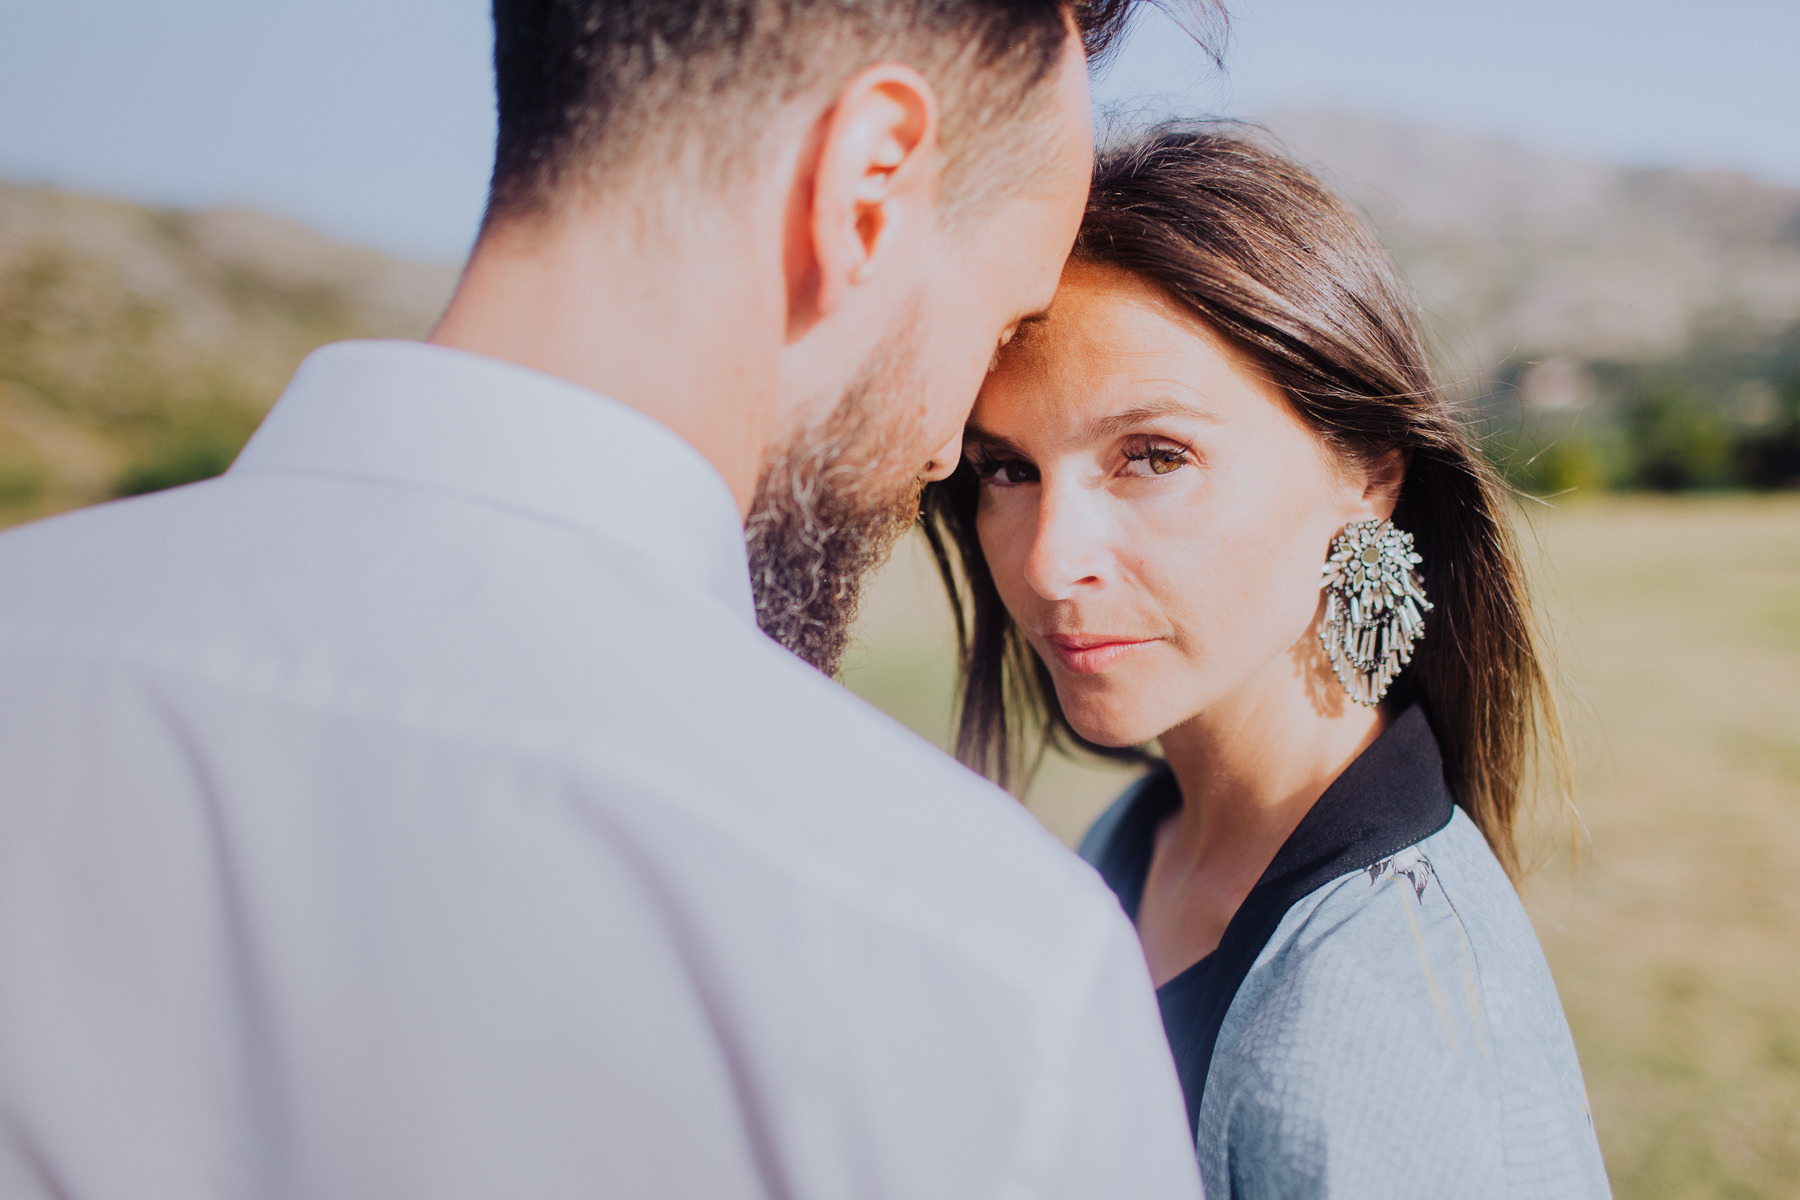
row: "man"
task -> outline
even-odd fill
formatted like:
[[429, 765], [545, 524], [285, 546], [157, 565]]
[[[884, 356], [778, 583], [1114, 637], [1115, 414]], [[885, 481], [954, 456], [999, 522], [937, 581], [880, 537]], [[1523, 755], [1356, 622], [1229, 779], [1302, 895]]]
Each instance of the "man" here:
[[1115, 35], [1128, 2], [673, 0], [496, 0], [499, 149], [484, 232], [432, 344], [343, 344], [316, 353], [223, 479], [27, 527], [0, 542], [0, 1194], [9, 1197], [808, 1197], [1195, 1196], [1198, 1178], [1152, 996], [1132, 933], [1103, 887], [1010, 801], [916, 741], [759, 633], [756, 621], [817, 667], [834, 666], [859, 577], [910, 519], [921, 483], [953, 469], [963, 420], [994, 349], [1048, 302], [1082, 206], [1091, 153], [1083, 52]]

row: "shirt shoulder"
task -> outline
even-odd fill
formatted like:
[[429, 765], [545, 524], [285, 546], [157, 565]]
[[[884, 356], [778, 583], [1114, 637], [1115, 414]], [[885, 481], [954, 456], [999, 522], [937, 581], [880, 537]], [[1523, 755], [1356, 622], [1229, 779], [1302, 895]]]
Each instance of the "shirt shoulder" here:
[[[1082, 1194], [1062, 1181], [1112, 1172], [1162, 1181], [1135, 1194], [1188, 1195], [1194, 1167], [1135, 939], [1104, 885], [1018, 804], [761, 636], [729, 549], [742, 549], [733, 511], [712, 512], [704, 539], [657, 518], [655, 489], [613, 487], [598, 501], [573, 476], [555, 504], [425, 482], [266, 469], [61, 517], [0, 537], [0, 1092], [51, 1143], [83, 1146], [131, 1191], [234, 1196], [283, 1187], [322, 1194], [484, 1195], [499, 1163], [532, 1195], [579, 1195], [601, 1176], [685, 1195], [734, 1195], [773, 1168], [794, 1195], [851, 1195], [875, 1177], [890, 1195]], [[255, 1161], [242, 1147], [280, 1144], [291, 1119], [319, 1150], [301, 1163]], [[223, 1163], [277, 1173], [209, 1189], [177, 1175]], [[145, 1163], [190, 1136], [204, 1113], [213, 1152]], [[156, 945], [155, 959], [120, 989], [119, 947]], [[678, 1130], [707, 1142], [707, 1155], [668, 1155]], [[277, 1068], [282, 1112], [258, 1102]], [[569, 1118], [518, 1125], [521, 1111]]]
[[[1519, 953], [1521, 938], [1537, 947], [1521, 905], [1474, 824], [1459, 809], [1445, 829], [1365, 869], [1331, 881], [1292, 907], [1241, 985], [1221, 1029], [1201, 1114], [1200, 1146], [1208, 1180], [1231, 1180], [1228, 1196], [1321, 1195], [1384, 1188], [1433, 1195], [1525, 1196], [1533, 1194], [1606, 1195], [1574, 1057], [1547, 968]], [[1513, 1015], [1523, 1006], [1556, 1020], [1521, 1040]], [[1544, 1086], [1519, 1090], [1520, 1074], [1537, 1077]], [[1254, 1170], [1260, 1160], [1279, 1165], [1267, 1175]], [[1522, 1126], [1536, 1126], [1540, 1136], [1520, 1136]]]
[[1438, 927], [1454, 919], [1429, 873], [1429, 860], [1415, 848], [1382, 865], [1332, 882], [1291, 908], [1244, 980], [1221, 1027], [1200, 1116], [1199, 1145], [1210, 1190], [1232, 1196], [1318, 1196], [1390, 1190], [1419, 1195], [1464, 1195], [1469, 1179], [1499, 1180], [1503, 1171], [1497, 1141], [1480, 1133], [1498, 1125], [1498, 1096], [1488, 1077], [1489, 1050], [1478, 1027], [1478, 1012], [1456, 936]]
[[444, 497], [301, 476], [230, 477], [67, 515], [0, 535], [0, 649], [14, 687], [37, 687], [66, 662], [186, 706], [198, 751], [215, 752], [233, 723], [292, 734], [325, 729], [378, 731], [359, 754], [427, 757], [447, 746], [486, 756], [517, 790], [566, 789], [654, 840], [673, 870], [693, 858], [680, 845], [703, 831], [711, 851], [832, 899], [840, 919], [920, 940], [1037, 993], [1043, 968], [1089, 957], [1120, 932], [1115, 903], [1097, 879], [1014, 800], [764, 638], [748, 617], [640, 557], [577, 531]]

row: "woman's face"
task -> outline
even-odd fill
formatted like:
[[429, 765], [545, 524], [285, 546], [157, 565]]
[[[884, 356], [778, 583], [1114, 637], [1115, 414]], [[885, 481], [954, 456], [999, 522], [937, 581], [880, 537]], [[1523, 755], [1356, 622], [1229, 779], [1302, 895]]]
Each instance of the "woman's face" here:
[[1348, 521], [1390, 514], [1391, 506], [1363, 473], [1340, 468], [1248, 360], [1154, 286], [1118, 269], [1071, 263], [1049, 315], [1004, 355], [979, 396], [967, 436], [967, 453], [982, 478], [977, 527], [983, 551], [1009, 613], [1050, 669], [1064, 713], [1083, 738], [1112, 747], [1146, 742], [1229, 699], [1255, 704], [1272, 689], [1307, 687], [1323, 658], [1313, 629], [1322, 604], [1318, 583], [1330, 540]]

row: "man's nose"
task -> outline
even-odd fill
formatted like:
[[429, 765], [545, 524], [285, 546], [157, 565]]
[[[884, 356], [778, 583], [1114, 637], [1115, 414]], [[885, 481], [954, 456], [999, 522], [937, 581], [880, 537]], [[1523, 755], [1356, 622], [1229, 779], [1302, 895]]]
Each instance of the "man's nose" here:
[[1049, 600], [1064, 600], [1081, 588], [1101, 583], [1106, 556], [1101, 516], [1092, 497], [1075, 488], [1051, 486], [1047, 481], [1041, 488], [1037, 526], [1024, 566], [1025, 581], [1037, 594]]
[[921, 473], [921, 477], [928, 482], [940, 481], [952, 474], [961, 460], [963, 431], [960, 425], [949, 440], [934, 452]]

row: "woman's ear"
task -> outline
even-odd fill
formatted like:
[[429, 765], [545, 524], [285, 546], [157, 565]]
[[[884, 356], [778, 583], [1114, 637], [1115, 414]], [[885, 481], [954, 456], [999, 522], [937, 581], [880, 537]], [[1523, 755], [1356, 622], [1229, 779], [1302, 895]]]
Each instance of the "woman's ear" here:
[[1370, 460], [1364, 473], [1364, 487], [1362, 501], [1371, 516], [1381, 519], [1390, 519], [1400, 497], [1408, 464], [1408, 455], [1403, 449], [1395, 448], [1385, 452]]

